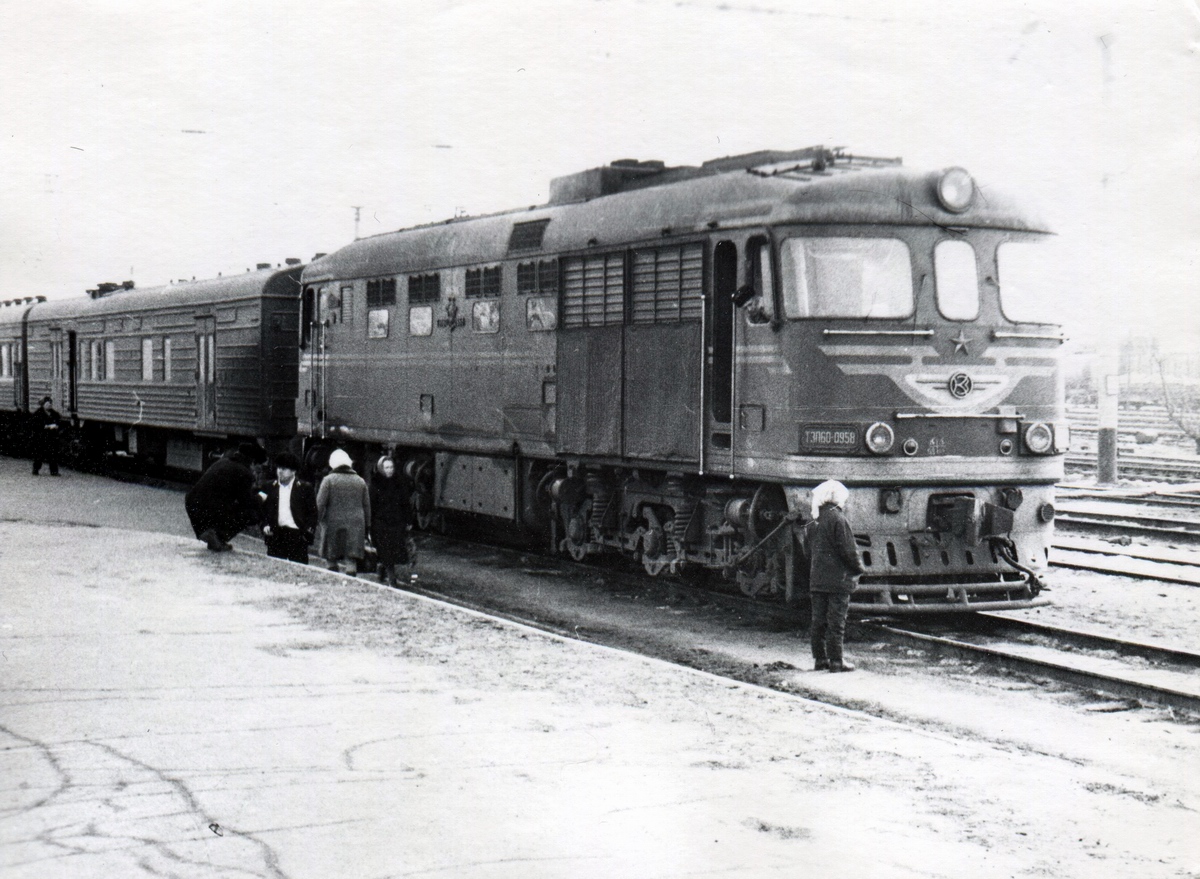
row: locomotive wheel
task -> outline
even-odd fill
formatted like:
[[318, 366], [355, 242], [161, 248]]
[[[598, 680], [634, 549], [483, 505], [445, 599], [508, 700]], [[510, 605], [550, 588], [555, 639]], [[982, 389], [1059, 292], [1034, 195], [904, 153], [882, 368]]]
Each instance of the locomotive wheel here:
[[749, 597], [756, 597], [766, 589], [771, 579], [770, 574], [764, 570], [758, 570], [751, 572], [739, 570], [736, 576], [740, 591]]
[[411, 482], [413, 489], [410, 499], [417, 527], [422, 530], [428, 530], [433, 527], [439, 527], [438, 512], [435, 506], [433, 494], [434, 466], [432, 458], [426, 455], [410, 458], [403, 465], [403, 471]]
[[667, 542], [661, 529], [650, 529], [640, 528], [638, 541], [643, 569], [651, 576], [658, 576], [671, 564], [672, 560], [669, 554], [665, 551]]
[[676, 572], [678, 565], [671, 551], [676, 547], [673, 538], [673, 511], [669, 509], [656, 509], [648, 505], [642, 509], [647, 525], [637, 529], [637, 544], [644, 570], [652, 576], [657, 576], [669, 567], [672, 573]]
[[777, 554], [765, 555], [757, 552], [751, 561], [745, 568], [737, 570], [737, 582], [741, 591], [749, 597], [756, 597], [760, 595], [774, 595], [783, 591], [782, 568]]
[[763, 484], [755, 492], [748, 513], [748, 526], [750, 541], [757, 542], [771, 532], [788, 513], [787, 499], [781, 486], [773, 484]]
[[590, 552], [587, 539], [588, 533], [586, 520], [578, 514], [571, 518], [567, 524], [567, 535], [562, 542], [563, 547], [574, 561], [582, 562]]
[[656, 557], [651, 557], [643, 555], [642, 560], [643, 569], [651, 576], [658, 576], [669, 567], [671, 560], [668, 556], [664, 555]]
[[589, 551], [587, 543], [577, 542], [565, 538], [562, 542], [564, 548], [570, 557], [577, 562], [582, 562], [587, 556]]

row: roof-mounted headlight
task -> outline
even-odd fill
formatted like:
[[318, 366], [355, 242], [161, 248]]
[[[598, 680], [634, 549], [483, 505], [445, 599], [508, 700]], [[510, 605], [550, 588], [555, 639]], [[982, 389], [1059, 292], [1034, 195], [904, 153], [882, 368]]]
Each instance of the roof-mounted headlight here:
[[961, 213], [969, 208], [974, 200], [975, 192], [975, 185], [972, 177], [965, 169], [954, 167], [943, 172], [937, 183], [937, 195], [940, 203], [946, 210], [957, 213]]

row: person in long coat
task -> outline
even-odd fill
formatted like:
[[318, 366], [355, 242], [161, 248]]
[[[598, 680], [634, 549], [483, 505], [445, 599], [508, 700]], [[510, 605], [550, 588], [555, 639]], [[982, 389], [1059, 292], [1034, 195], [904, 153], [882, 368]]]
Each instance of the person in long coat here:
[[243, 443], [212, 464], [185, 495], [185, 508], [196, 536], [207, 544], [209, 551], [220, 552], [230, 550], [229, 540], [243, 529], [259, 520], [259, 497], [256, 490], [256, 478], [250, 464], [265, 460], [265, 453], [255, 443]]
[[300, 465], [298, 458], [289, 452], [283, 452], [275, 458], [277, 478], [263, 491], [262, 516], [261, 524], [268, 555], [305, 564], [309, 561], [308, 549], [314, 538], [318, 517], [315, 491], [311, 485], [297, 476]]
[[317, 508], [322, 531], [321, 554], [331, 570], [343, 569], [351, 575], [357, 574], [358, 563], [364, 556], [366, 537], [371, 524], [371, 504], [370, 493], [366, 483], [354, 470], [351, 458], [345, 451], [339, 449], [330, 454], [329, 465], [332, 471], [322, 480], [317, 496]]
[[32, 440], [33, 457], [32, 462], [32, 475], [39, 475], [43, 462], [48, 463], [50, 476], [59, 476], [59, 456], [61, 428], [61, 416], [52, 406], [52, 398], [46, 395], [32, 416], [33, 433]]
[[811, 646], [816, 670], [843, 672], [854, 671], [854, 666], [844, 660], [843, 643], [850, 598], [864, 569], [859, 559], [853, 532], [843, 511], [850, 494], [842, 483], [831, 480], [818, 485], [812, 492], [812, 520], [803, 529], [801, 543], [802, 550], [808, 561], [810, 598], [812, 607]]
[[408, 544], [412, 518], [410, 504], [411, 485], [407, 479], [397, 468], [393, 458], [385, 456], [378, 460], [371, 485], [371, 538], [377, 552], [378, 574], [381, 583], [397, 586], [399, 581], [399, 568], [410, 563]]

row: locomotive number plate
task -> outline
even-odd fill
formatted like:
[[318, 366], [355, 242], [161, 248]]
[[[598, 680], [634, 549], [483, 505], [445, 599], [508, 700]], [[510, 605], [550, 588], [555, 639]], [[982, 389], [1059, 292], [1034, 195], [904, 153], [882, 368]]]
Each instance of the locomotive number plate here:
[[837, 452], [841, 453], [858, 450], [860, 444], [859, 429], [853, 425], [800, 425], [800, 452], [810, 453]]

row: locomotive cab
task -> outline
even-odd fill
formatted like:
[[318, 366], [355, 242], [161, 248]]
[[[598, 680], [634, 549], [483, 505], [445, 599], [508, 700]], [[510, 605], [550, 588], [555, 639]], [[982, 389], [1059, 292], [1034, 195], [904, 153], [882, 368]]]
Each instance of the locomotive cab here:
[[[859, 612], [1029, 606], [1042, 590], [1053, 518], [1053, 486], [1062, 475], [1062, 455], [1068, 445], [1058, 365], [1061, 330], [1025, 312], [1032, 286], [1024, 262], [1007, 258], [1043, 235], [1013, 218], [971, 211], [978, 198], [971, 177], [960, 168], [922, 180], [898, 178], [876, 192], [900, 198], [907, 222], [781, 224], [772, 228], [774, 286], [769, 299], [754, 284], [768, 273], [748, 258], [749, 284], [739, 289], [738, 409], [755, 412], [750, 430], [744, 418], [736, 422], [732, 461], [741, 472], [763, 477], [784, 473], [800, 487], [836, 477], [851, 489], [850, 513], [866, 570], [851, 605]], [[939, 211], [955, 224], [921, 221]], [[870, 215], [869, 196], [854, 205], [862, 216]]]

